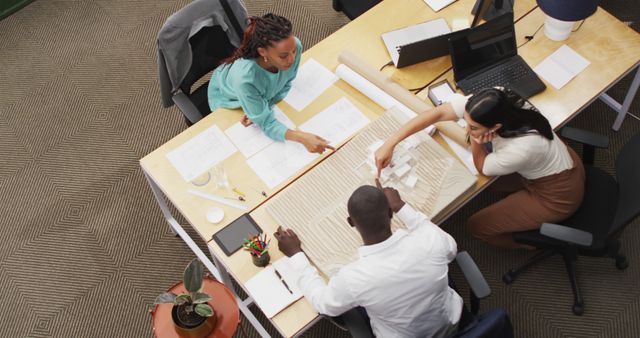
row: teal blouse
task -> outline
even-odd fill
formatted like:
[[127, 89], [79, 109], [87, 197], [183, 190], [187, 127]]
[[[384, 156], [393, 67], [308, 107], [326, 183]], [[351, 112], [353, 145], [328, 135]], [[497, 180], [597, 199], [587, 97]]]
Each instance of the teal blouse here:
[[229, 109], [242, 108], [246, 116], [257, 125], [271, 138], [278, 141], [284, 141], [287, 127], [275, 119], [272, 106], [284, 98], [289, 91], [293, 80], [296, 76], [302, 52], [302, 45], [298, 38], [295, 38], [296, 46], [296, 52], [294, 64], [288, 70], [275, 73], [269, 72], [256, 63], [256, 59], [247, 59], [241, 58], [228, 65], [222, 65], [215, 69], [208, 87], [208, 100], [211, 112], [221, 107]]

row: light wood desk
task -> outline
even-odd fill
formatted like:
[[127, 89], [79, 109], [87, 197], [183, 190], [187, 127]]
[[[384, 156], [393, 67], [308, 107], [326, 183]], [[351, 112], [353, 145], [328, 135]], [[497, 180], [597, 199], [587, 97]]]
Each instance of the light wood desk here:
[[[386, 0], [303, 54], [303, 62], [312, 57], [332, 71], [338, 65], [337, 56], [345, 49], [349, 49], [365, 59], [371, 66], [378, 67], [387, 62], [389, 57], [379, 36], [383, 32], [441, 17], [449, 18], [467, 16], [474, 0], [460, 0], [438, 13], [434, 13], [420, 0]], [[215, 124], [223, 130], [240, 120], [242, 111], [220, 109], [165, 144], [141, 160], [141, 165], [168, 221], [176, 223], [165, 202], [163, 195], [176, 207], [204, 240], [210, 239], [213, 234], [243, 212], [225, 207], [226, 217], [220, 225], [212, 225], [205, 220], [205, 211], [213, 204], [185, 192], [193, 185], [184, 181], [166, 158], [166, 154], [204, 130]], [[598, 30], [590, 36], [582, 37], [584, 43], [593, 45], [604, 44], [611, 47], [592, 50], [594, 56], [573, 45], [573, 40], [585, 34], [586, 29], [595, 30], [589, 20], [566, 42], [593, 63], [584, 71], [590, 73], [597, 61], [610, 59], [617, 52], [623, 52], [630, 60], [632, 55], [638, 55], [638, 35], [614, 18], [599, 10], [596, 17], [601, 18], [600, 27], [614, 27], [616, 31], [606, 33]], [[583, 74], [556, 93], [541, 101], [536, 96], [532, 101], [545, 112], [561, 106], [558, 111], [565, 116], [564, 121], [574, 115], [637, 63], [637, 58], [632, 62], [615, 60], [618, 67], [610, 71], [605, 78], [594, 77], [587, 90], [575, 84]], [[238, 152], [223, 162], [232, 185], [247, 193], [246, 204], [265, 231], [270, 234], [275, 230], [275, 225], [261, 208], [256, 208], [267, 199], [258, 193], [263, 190], [271, 197], [322, 159], [320, 158], [286, 182], [273, 189], [268, 189], [246, 164], [243, 155]], [[301, 113], [296, 112], [284, 102], [278, 105], [298, 126], [340, 97], [346, 96], [371, 120], [382, 114], [383, 109], [342, 81], [339, 81]], [[406, 88], [417, 87], [432, 82], [449, 71], [451, 66], [449, 57], [442, 57], [398, 70], [391, 67], [384, 70]], [[305, 300], [301, 300], [273, 318], [272, 322], [284, 336], [298, 335], [318, 317]], [[240, 252], [227, 258], [216, 245], [208, 245], [218, 268], [223, 272], [227, 271], [242, 285], [259, 270], [251, 265], [249, 257]], [[525, 17], [515, 26], [521, 44], [523, 35], [532, 34], [542, 22], [541, 13], [534, 11], [535, 1], [516, 1], [516, 18]], [[536, 64], [561, 45], [546, 40], [541, 30], [534, 40], [523, 47], [521, 53], [532, 66]], [[457, 204], [450, 207], [449, 214], [463, 205], [488, 183], [488, 178], [480, 177], [475, 191]], [[564, 95], [580, 97], [581, 101], [564, 100]], [[271, 253], [273, 260], [278, 259], [282, 255], [274, 249]], [[548, 88], [540, 97], [547, 96], [554, 88]], [[616, 38], [617, 30], [622, 32], [621, 42]], [[545, 51], [536, 51], [538, 47]]]

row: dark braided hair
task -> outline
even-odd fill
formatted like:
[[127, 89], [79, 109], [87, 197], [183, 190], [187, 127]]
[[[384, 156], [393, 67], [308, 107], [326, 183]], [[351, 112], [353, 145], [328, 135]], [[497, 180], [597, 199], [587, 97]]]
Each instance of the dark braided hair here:
[[472, 120], [490, 129], [498, 123], [502, 123], [502, 127], [497, 131], [498, 135], [504, 138], [516, 137], [537, 132], [544, 137], [550, 140], [554, 137], [551, 126], [546, 118], [528, 101], [515, 92], [508, 89], [496, 88], [481, 89], [481, 91], [469, 98], [465, 108]]
[[250, 59], [259, 57], [258, 47], [266, 48], [277, 42], [287, 38], [292, 34], [292, 25], [289, 20], [281, 16], [269, 13], [261, 17], [253, 16], [249, 18], [249, 22], [244, 32], [243, 40], [241, 46], [235, 50], [233, 54], [228, 58], [221, 62], [227, 64], [233, 63], [236, 59], [241, 58]]

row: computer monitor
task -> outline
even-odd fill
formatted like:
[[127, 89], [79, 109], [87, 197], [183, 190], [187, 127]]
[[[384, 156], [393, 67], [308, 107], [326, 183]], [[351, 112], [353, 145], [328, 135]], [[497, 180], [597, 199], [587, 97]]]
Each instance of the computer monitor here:
[[508, 12], [513, 12], [514, 0], [476, 0], [473, 8], [471, 12], [474, 16], [471, 27], [477, 26], [482, 19], [487, 21], [497, 17]]

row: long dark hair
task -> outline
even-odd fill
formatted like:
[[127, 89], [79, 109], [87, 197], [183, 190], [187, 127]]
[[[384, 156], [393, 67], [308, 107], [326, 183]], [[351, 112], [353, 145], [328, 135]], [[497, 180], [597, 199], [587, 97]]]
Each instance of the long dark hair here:
[[490, 129], [498, 123], [502, 123], [502, 127], [496, 133], [503, 138], [508, 138], [515, 137], [536, 132], [548, 139], [552, 141], [554, 136], [550, 125], [548, 121], [538, 110], [525, 99], [516, 93], [508, 89], [495, 88], [482, 89], [481, 91], [469, 98], [465, 108], [472, 120]]
[[272, 45], [273, 42], [277, 42], [289, 37], [292, 33], [292, 25], [289, 20], [281, 16], [269, 13], [259, 17], [255, 16], [248, 18], [249, 22], [244, 32], [243, 39], [241, 46], [235, 50], [233, 54], [228, 58], [222, 61], [223, 64], [230, 64], [239, 58], [243, 58], [247, 59], [259, 57], [258, 47], [266, 48]]

